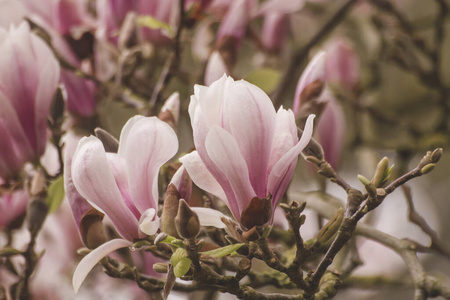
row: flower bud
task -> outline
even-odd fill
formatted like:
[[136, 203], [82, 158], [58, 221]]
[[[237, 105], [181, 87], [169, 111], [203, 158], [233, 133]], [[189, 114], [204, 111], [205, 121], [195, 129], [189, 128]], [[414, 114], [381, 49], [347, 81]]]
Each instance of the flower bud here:
[[28, 208], [27, 213], [27, 218], [28, 228], [30, 232], [31, 236], [36, 236], [39, 231], [41, 228], [47, 215], [48, 209], [48, 207], [44, 200], [39, 198], [37, 198], [31, 202]]
[[158, 118], [163, 121], [170, 125], [175, 130], [178, 124], [178, 123], [180, 107], [180, 97], [178, 92], [174, 92], [166, 101], [161, 109], [160, 114], [159, 112]]
[[200, 224], [199, 219], [196, 213], [192, 211], [184, 199], [180, 199], [179, 204], [178, 211], [177, 215], [175, 219], [175, 224], [178, 234], [182, 237], [186, 239], [193, 239], [199, 234], [200, 230]]
[[387, 157], [384, 157], [378, 164], [373, 178], [372, 181], [375, 187], [379, 187], [383, 185], [385, 183], [389, 176], [390, 171], [389, 166], [389, 161]]
[[338, 231], [343, 220], [344, 214], [344, 210], [341, 206], [333, 217], [327, 223], [319, 232], [317, 236], [317, 241], [322, 244], [326, 243], [327, 242], [333, 238], [333, 237]]
[[161, 224], [161, 230], [166, 233], [177, 238], [179, 238], [178, 232], [175, 225], [175, 219], [177, 215], [179, 207], [180, 198], [181, 198], [174, 184], [170, 184], [167, 189], [166, 194], [164, 200]]
[[242, 212], [240, 222], [242, 226], [246, 229], [251, 229], [256, 226], [262, 226], [269, 222], [272, 216], [272, 206], [271, 201], [272, 197], [270, 196], [263, 198], [254, 197], [247, 206]]
[[102, 143], [104, 147], [106, 152], [117, 152], [117, 151], [119, 147], [119, 143], [117, 139], [111, 134], [105, 130], [97, 127], [94, 131], [96, 136]]

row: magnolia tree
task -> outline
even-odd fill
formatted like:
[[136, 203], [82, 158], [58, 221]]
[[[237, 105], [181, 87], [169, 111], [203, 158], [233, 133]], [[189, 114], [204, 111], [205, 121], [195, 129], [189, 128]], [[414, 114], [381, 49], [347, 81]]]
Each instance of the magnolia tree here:
[[427, 299], [435, 297], [450, 299], [450, 245], [448, 241], [448, 159], [443, 152], [450, 142], [450, 91], [447, 23], [450, 6], [447, 0], [344, 0], [340, 1], [314, 0], [96, 0], [0, 0], [0, 299], [258, 299]]

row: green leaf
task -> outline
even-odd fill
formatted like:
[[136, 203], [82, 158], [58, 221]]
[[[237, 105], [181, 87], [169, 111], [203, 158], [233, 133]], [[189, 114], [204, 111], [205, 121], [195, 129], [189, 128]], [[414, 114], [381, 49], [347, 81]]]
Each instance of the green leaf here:
[[181, 277], [186, 274], [189, 270], [191, 265], [191, 260], [187, 257], [186, 250], [181, 248], [178, 248], [172, 255], [170, 259], [171, 263], [173, 266], [174, 275], [177, 277]]
[[273, 92], [278, 85], [281, 78], [281, 73], [277, 70], [269, 68], [262, 68], [251, 72], [251, 73], [246, 76], [245, 80], [261, 88], [264, 92], [269, 93]]
[[220, 258], [231, 254], [237, 250], [243, 245], [245, 245], [242, 243], [238, 243], [240, 244], [236, 244], [230, 245], [216, 249], [204, 252], [199, 252], [203, 255], [206, 255], [211, 256], [216, 258]]
[[169, 36], [174, 36], [174, 32], [170, 25], [159, 20], [151, 16], [147, 15], [148, 16], [142, 16], [138, 17], [137, 21], [138, 25], [152, 29], [159, 29], [163, 30], [167, 32]]
[[189, 258], [185, 257], [186, 258], [181, 259], [175, 267], [174, 265], [174, 275], [177, 277], [181, 277], [186, 274], [189, 270], [191, 265], [191, 261]]
[[65, 193], [64, 188], [64, 183], [62, 175], [58, 176], [56, 180], [51, 183], [48, 189], [46, 200], [46, 203], [49, 208], [48, 214], [50, 214], [56, 211], [60, 206], [64, 198]]

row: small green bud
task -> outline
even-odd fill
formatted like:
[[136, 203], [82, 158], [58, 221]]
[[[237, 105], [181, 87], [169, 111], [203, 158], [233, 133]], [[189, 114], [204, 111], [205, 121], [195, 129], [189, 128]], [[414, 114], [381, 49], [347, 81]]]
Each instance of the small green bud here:
[[381, 159], [377, 166], [372, 182], [373, 183], [375, 187], [379, 187], [388, 179], [389, 161], [387, 157], [383, 157], [385, 158]]
[[163, 274], [168, 272], [169, 266], [167, 263], [155, 263], [153, 266], [153, 270], [158, 273], [162, 273]]
[[323, 244], [332, 239], [334, 235], [338, 232], [338, 228], [339, 229], [344, 217], [344, 210], [341, 206], [335, 214], [319, 232], [317, 236], [317, 241], [322, 244]]
[[370, 180], [369, 180], [365, 177], [362, 175], [357, 175], [358, 180], [365, 186], [369, 185], [370, 184]]
[[360, 181], [364, 186], [367, 192], [371, 198], [375, 198], [376, 196], [376, 189], [375, 185], [362, 175], [359, 175], [357, 176]]
[[431, 163], [426, 165], [420, 170], [423, 175], [428, 173], [432, 171], [435, 167], [437, 165], [433, 163]]
[[434, 150], [431, 155], [431, 160], [433, 163], [437, 163], [440, 159], [442, 155], [443, 151], [443, 149], [442, 148], [438, 148]]

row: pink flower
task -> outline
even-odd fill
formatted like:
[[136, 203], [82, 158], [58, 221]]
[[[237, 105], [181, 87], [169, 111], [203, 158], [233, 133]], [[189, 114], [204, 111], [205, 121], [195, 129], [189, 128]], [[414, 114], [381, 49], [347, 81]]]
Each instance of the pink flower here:
[[27, 208], [29, 197], [29, 193], [25, 190], [19, 190], [15, 191], [0, 194], [0, 229], [8, 227], [10, 224], [23, 214], [24, 214]]
[[322, 113], [316, 126], [315, 137], [322, 147], [326, 161], [329, 162], [334, 169], [338, 169], [342, 156], [342, 151], [344, 146], [346, 126], [345, 125], [345, 117], [341, 108], [332, 94], [326, 89], [322, 97], [324, 103], [326, 100], [326, 105]]
[[254, 197], [264, 198], [271, 194], [272, 218], [276, 206], [287, 188], [297, 163], [298, 156], [311, 139], [313, 116], [309, 117], [303, 134], [299, 142], [297, 135], [297, 129], [292, 111], [281, 108], [276, 112], [270, 99], [261, 89], [245, 81], [235, 81], [230, 77], [223, 76], [209, 87], [196, 85], [190, 102], [189, 111], [194, 137], [194, 142], [197, 150], [185, 156], [180, 159], [194, 182], [200, 187], [225, 201], [236, 219], [240, 222], [242, 212], [246, 209]]
[[21, 168], [25, 162], [35, 160], [43, 154], [47, 139], [47, 119], [51, 103], [58, 83], [60, 69], [59, 65], [48, 46], [36, 36], [31, 33], [27, 23], [22, 23], [18, 28], [12, 27], [7, 31], [0, 28], [0, 69], [5, 71], [0, 73], [0, 135], [2, 139], [0, 146], [0, 177], [5, 179], [15, 175]]
[[178, 151], [178, 142], [176, 134], [169, 125], [155, 117], [148, 118], [137, 116], [130, 119], [122, 130], [118, 153], [109, 153], [105, 152], [102, 142], [94, 136], [86, 137], [81, 139], [72, 159], [72, 177], [73, 183], [78, 192], [96, 208], [106, 214], [111, 220], [120, 235], [125, 239], [130, 241], [142, 237], [143, 233], [154, 234], [159, 227], [159, 219], [156, 214], [158, 207], [158, 189], [157, 180], [160, 167], [170, 159]]
[[327, 81], [330, 84], [336, 84], [342, 86], [343, 88], [350, 89], [354, 88], [358, 83], [360, 78], [359, 65], [359, 60], [357, 55], [351, 45], [345, 39], [337, 39], [328, 46], [327, 55], [325, 66]]

